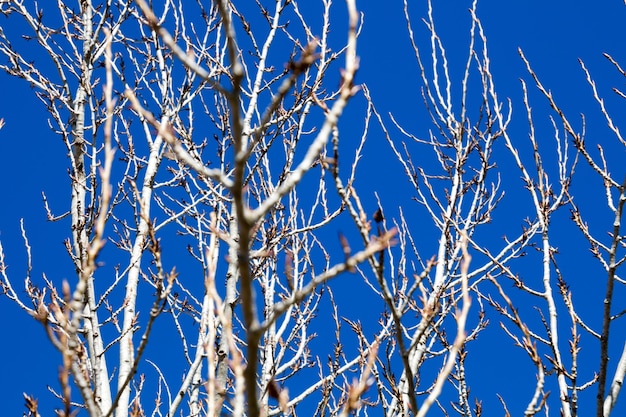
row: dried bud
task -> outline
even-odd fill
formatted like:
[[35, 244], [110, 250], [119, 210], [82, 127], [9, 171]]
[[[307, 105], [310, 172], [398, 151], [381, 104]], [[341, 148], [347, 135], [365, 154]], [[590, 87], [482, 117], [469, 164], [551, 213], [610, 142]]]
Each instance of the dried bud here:
[[377, 223], [381, 223], [384, 219], [383, 212], [382, 214], [382, 209], [379, 207], [376, 211], [373, 216], [374, 221]]
[[269, 397], [274, 399], [278, 399], [280, 395], [281, 389], [277, 382], [273, 379], [271, 379], [268, 384], [267, 390]]

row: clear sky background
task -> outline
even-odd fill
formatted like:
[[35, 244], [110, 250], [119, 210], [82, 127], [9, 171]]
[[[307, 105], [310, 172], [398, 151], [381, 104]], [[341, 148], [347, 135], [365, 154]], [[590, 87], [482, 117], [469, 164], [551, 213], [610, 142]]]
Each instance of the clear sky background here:
[[[532, 83], [517, 52], [520, 46], [537, 73], [573, 121], [583, 112], [587, 119], [588, 142], [605, 146], [618, 178], [626, 172], [626, 155], [610, 135], [577, 60], [583, 59], [594, 77], [618, 125], [623, 122], [624, 105], [611, 94], [611, 87], [623, 88], [625, 81], [602, 55], [607, 52], [626, 67], [626, 7], [622, 1], [514, 1], [480, 0], [478, 14], [487, 35], [493, 73], [500, 98], [510, 97], [513, 104], [513, 133], [521, 145], [526, 145], [527, 126], [519, 78], [529, 83], [533, 108], [540, 124], [539, 143], [552, 146], [553, 142], [545, 100], [532, 89]], [[0, 117], [6, 122], [0, 133], [0, 231], [10, 275], [19, 284], [27, 267], [19, 219], [24, 219], [36, 263], [32, 278], [40, 280], [43, 273], [55, 280], [66, 278], [73, 284], [75, 277], [63, 244], [66, 231], [48, 224], [42, 201], [42, 191], [63, 210], [60, 201], [69, 194], [65, 148], [49, 129], [45, 109], [26, 83], [2, 73], [0, 77]], [[364, 24], [357, 48], [361, 64], [356, 83], [366, 83], [379, 110], [385, 114], [389, 112], [408, 130], [424, 138], [432, 127], [422, 103], [418, 68], [411, 50], [401, 0], [391, 0], [386, 2], [358, 1], [357, 6], [364, 14]], [[0, 297], [0, 315], [4, 336], [0, 348], [0, 395], [3, 416], [21, 415], [23, 408], [22, 392], [39, 397], [43, 412], [51, 416], [52, 399], [45, 386], [59, 387], [55, 377], [61, 356], [49, 345], [42, 327], [5, 298]], [[512, 350], [505, 355], [492, 347], [497, 339], [499, 347], [506, 336], [497, 326], [498, 316], [493, 316], [493, 324], [478, 347], [472, 347], [472, 395], [484, 401], [485, 415], [503, 415], [495, 393], [505, 393], [512, 415], [520, 415], [529, 400], [534, 383], [534, 371], [521, 351]], [[387, 204], [387, 218], [396, 215], [401, 204], [409, 214], [412, 206], [408, 184], [379, 129], [373, 128], [365, 149], [357, 188], [370, 190], [366, 203], [375, 208], [375, 191]], [[603, 293], [605, 276], [589, 252], [588, 245], [574, 227], [557, 228], [562, 269], [573, 289], [581, 290], [590, 299], [579, 298], [578, 303], [593, 321]], [[434, 1], [435, 22], [447, 50], [452, 76], [458, 90], [467, 55], [468, 31], [470, 26], [469, 1]], [[577, 200], [596, 230], [607, 232], [612, 220], [607, 220], [601, 183], [582, 165], [573, 184], [574, 194], [589, 197]], [[515, 189], [509, 192], [491, 229], [495, 239], [500, 239], [511, 218], [521, 226], [521, 218], [513, 214], [522, 213], [527, 195]], [[361, 133], [365, 101], [357, 96], [340, 123], [343, 134], [356, 125], [355, 144]], [[426, 16], [425, 1], [410, 1], [410, 9], [417, 40], [428, 56], [429, 35], [420, 19]], [[355, 319], [368, 316], [354, 300], [354, 286], [337, 283], [337, 295], [355, 303]], [[335, 34], [343, 36], [344, 4], [338, 0], [334, 6]], [[595, 388], [585, 393], [580, 415], [591, 415], [595, 409]], [[614, 335], [613, 358], [617, 359], [626, 338], [626, 330], [622, 325]], [[11, 18], [0, 17], [0, 26], [7, 33], [17, 34], [22, 28]], [[614, 416], [626, 414], [626, 399], [618, 402]], [[512, 162], [510, 157], [498, 164], [505, 170]], [[499, 373], [503, 366], [511, 366], [512, 374]], [[581, 363], [581, 372], [588, 378], [590, 370]], [[426, 166], [430, 163], [426, 157], [415, 159]], [[519, 391], [502, 387], [520, 384]], [[510, 170], [510, 178], [520, 177], [516, 170]], [[433, 255], [437, 245], [432, 241]]]

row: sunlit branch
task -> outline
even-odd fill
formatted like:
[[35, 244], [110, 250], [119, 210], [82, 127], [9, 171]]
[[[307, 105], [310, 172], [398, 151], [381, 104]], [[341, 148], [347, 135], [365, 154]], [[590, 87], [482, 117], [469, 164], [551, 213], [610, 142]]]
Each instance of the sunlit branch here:
[[214, 79], [220, 72], [210, 72], [205, 69], [188, 53], [178, 46], [176, 42], [167, 29], [166, 29], [160, 24], [158, 19], [152, 10], [148, 5], [145, 0], [135, 0], [137, 4], [138, 4], [152, 29], [156, 32], [175, 55], [185, 66], [197, 74], [210, 85], [212, 89], [220, 92], [225, 95], [228, 95], [228, 91], [220, 85], [220, 83]]
[[315, 290], [320, 285], [346, 271], [351, 271], [359, 264], [367, 260], [373, 255], [383, 250], [392, 244], [392, 240], [396, 233], [396, 229], [392, 229], [374, 240], [363, 250], [351, 256], [344, 262], [336, 265], [319, 275], [315, 277], [305, 286], [291, 294], [287, 300], [276, 303], [273, 307], [271, 316], [264, 322], [259, 325], [258, 329], [249, 329], [258, 333], [266, 329], [291, 306], [301, 301]]
[[447, 360], [440, 372], [434, 386], [429, 395], [417, 412], [415, 416], [424, 417], [430, 408], [441, 393], [442, 387], [453, 368], [460, 350], [463, 348], [466, 338], [466, 324], [470, 306], [471, 300], [469, 295], [467, 273], [468, 273], [471, 257], [467, 251], [467, 242], [465, 239], [461, 241], [463, 255], [461, 267], [462, 281], [462, 308], [456, 312], [455, 317], [457, 324], [457, 334], [454, 342], [449, 351]]
[[180, 141], [176, 138], [172, 126], [161, 124], [150, 112], [142, 107], [135, 95], [131, 90], [126, 90], [125, 95], [131, 101], [133, 108], [153, 126], [158, 130], [159, 134], [170, 146], [172, 150], [181, 161], [199, 174], [211, 179], [218, 181], [228, 188], [232, 187], [232, 181], [221, 169], [209, 169], [204, 164], [193, 157], [184, 149]]
[[262, 217], [282, 198], [299, 183], [306, 172], [308, 172], [326, 144], [341, 115], [349, 100], [355, 92], [354, 79], [358, 66], [356, 51], [358, 15], [355, 0], [347, 0], [349, 20], [349, 26], [345, 68], [342, 79], [342, 84], [339, 97], [325, 116], [325, 120], [318, 134], [311, 144], [302, 160], [279, 187], [269, 196], [258, 207], [248, 214], [247, 219], [250, 223], [254, 223]]

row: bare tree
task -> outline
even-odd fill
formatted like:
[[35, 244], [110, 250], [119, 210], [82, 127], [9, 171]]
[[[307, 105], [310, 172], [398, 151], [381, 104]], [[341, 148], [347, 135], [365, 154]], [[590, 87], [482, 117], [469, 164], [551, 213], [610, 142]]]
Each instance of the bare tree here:
[[[320, 299], [319, 286], [389, 245], [392, 232], [368, 239], [362, 250], [335, 261], [327, 257], [317, 233], [341, 212], [341, 204], [328, 202], [327, 176], [335, 167], [325, 149], [344, 108], [355, 91], [357, 12], [353, 1], [346, 2], [348, 13], [343, 46], [330, 47], [330, 0], [317, 6], [324, 19], [319, 27], [310, 26], [296, 2], [276, 2], [270, 11], [259, 5], [253, 22], [227, 0], [208, 5], [166, 2], [157, 11], [144, 2], [84, 2], [76, 9], [61, 2], [49, 24], [38, 5], [4, 1], [2, 11], [12, 19], [23, 19], [31, 28], [33, 40], [54, 66], [35, 66], [4, 32], [1, 49], [8, 61], [2, 69], [33, 84], [48, 109], [54, 132], [61, 136], [69, 153], [72, 198], [66, 214], [58, 215], [48, 209], [49, 219], [73, 218], [67, 249], [74, 263], [78, 280], [58, 286], [51, 278], [42, 289], [27, 278], [28, 301], [21, 298], [3, 268], [5, 294], [44, 325], [50, 339], [62, 355], [65, 372], [58, 395], [64, 405], [63, 415], [71, 415], [70, 385], [79, 387], [82, 406], [93, 416], [143, 414], [137, 372], [158, 317], [167, 313], [174, 322], [173, 334], [181, 340], [185, 379], [176, 387], [173, 381], [160, 381], [171, 395], [158, 401], [157, 411], [173, 416], [186, 400], [186, 413], [214, 415], [225, 409], [236, 415], [268, 413], [268, 397], [279, 396], [279, 408], [285, 411], [302, 399], [289, 402], [286, 392], [277, 392], [278, 382], [308, 365], [306, 348], [307, 330]], [[187, 244], [196, 276], [187, 278], [164, 268], [162, 236], [174, 237], [177, 232]], [[116, 247], [119, 263], [112, 268], [99, 267], [97, 261], [107, 240]], [[309, 170], [319, 179], [308, 184], [306, 206], [301, 206], [298, 185]], [[141, 317], [139, 305], [152, 298], [151, 306]], [[333, 70], [337, 75], [330, 84], [325, 79]], [[286, 15], [295, 21], [287, 31]], [[226, 258], [224, 269], [217, 264]], [[117, 363], [111, 371], [110, 358]]]
[[[458, 80], [450, 71], [445, 43], [437, 29], [431, 1], [423, 27], [417, 28], [405, 0], [404, 11], [423, 100], [430, 118], [427, 136], [412, 133], [383, 108], [366, 84], [355, 83], [358, 66], [357, 43], [361, 20], [354, 0], [343, 3], [282, 1], [243, 6], [227, 0], [211, 2], [80, 1], [76, 6], [60, 1], [53, 6], [14, 0], [0, 2], [2, 14], [29, 27], [28, 34], [0, 31], [1, 69], [31, 84], [48, 111], [49, 125], [68, 150], [70, 203], [43, 196], [50, 222], [71, 218], [65, 243], [77, 277], [71, 282], [61, 281], [51, 264], [43, 278], [33, 277], [28, 228], [21, 226], [28, 260], [23, 296], [8, 268], [0, 245], [0, 270], [4, 295], [41, 323], [61, 358], [59, 389], [54, 391], [65, 417], [83, 409], [89, 416], [197, 415], [348, 415], [352, 413], [423, 416], [437, 406], [447, 415], [480, 416], [483, 404], [472, 393], [466, 366], [473, 349], [480, 349], [481, 333], [496, 318], [508, 338], [500, 343], [522, 349], [537, 380], [524, 415], [548, 414], [550, 405], [566, 416], [580, 415], [579, 392], [596, 388], [597, 417], [611, 415], [626, 371], [626, 352], [617, 365], [609, 361], [609, 336], [621, 315], [614, 289], [624, 283], [617, 272], [624, 260], [621, 222], [626, 182], [616, 177], [600, 146], [597, 154], [589, 150], [582, 132], [576, 129], [520, 50], [530, 78], [553, 111], [550, 141], [537, 128], [525, 81], [521, 85], [528, 130], [521, 135], [510, 128], [513, 104], [498, 96], [476, 0], [471, 4], [466, 63]], [[607, 276], [601, 328], [596, 330], [576, 306], [581, 300], [569, 289], [554, 242], [560, 213], [568, 211]], [[380, 198], [374, 210], [362, 201], [375, 193], [358, 182], [365, 144], [378, 127], [409, 182], [416, 206], [398, 208]], [[571, 185], [580, 158], [602, 179], [611, 220], [608, 240], [591, 232]], [[357, 275], [370, 292], [369, 305], [381, 306], [379, 322], [366, 324], [352, 319], [351, 306], [336, 301], [332, 280], [347, 271]], [[507, 215], [498, 209], [506, 191], [526, 196], [531, 210], [509, 225], [502, 240], [494, 239], [488, 224]], [[360, 132], [345, 135], [338, 122], [348, 102], [357, 95], [367, 103]], [[597, 375], [578, 375], [579, 354], [581, 333], [597, 341]], [[602, 114], [620, 145], [626, 145], [586, 67], [581, 63]], [[40, 415], [36, 398], [25, 394], [28, 415]], [[500, 161], [512, 162], [517, 177], [510, 181]], [[347, 11], [347, 22], [331, 18], [336, 7]], [[507, 416], [507, 390], [497, 389]], [[150, 349], [168, 351], [167, 359], [149, 353]], [[323, 332], [325, 347], [315, 343], [317, 332]], [[620, 74], [626, 75], [617, 62], [607, 55]]]
[[[411, 299], [416, 286], [409, 289], [399, 278], [411, 275], [401, 268], [408, 263], [403, 255], [398, 263], [397, 281], [384, 287], [398, 288], [393, 294], [382, 294], [388, 304], [399, 331], [395, 339], [403, 362], [402, 376], [392, 390], [387, 415], [405, 415], [403, 404], [423, 415], [438, 397], [445, 377], [457, 391], [457, 401], [450, 407], [461, 415], [481, 415], [480, 403], [471, 409], [470, 390], [464, 366], [468, 345], [486, 325], [490, 307], [503, 316], [502, 326], [513, 342], [525, 352], [534, 368], [537, 382], [524, 414], [534, 415], [548, 409], [549, 384], [557, 386], [558, 398], [556, 405], [564, 416], [579, 415], [579, 392], [597, 387], [596, 416], [611, 415], [624, 375], [624, 353], [613, 367], [615, 376], [609, 385], [609, 336], [624, 307], [612, 307], [616, 286], [623, 283], [615, 271], [625, 260], [620, 231], [624, 183], [610, 173], [624, 171], [610, 167], [604, 155], [604, 144], [598, 144], [599, 156], [592, 156], [584, 139], [584, 118], [582, 131], [577, 131], [548, 89], [544, 87], [521, 50], [520, 54], [531, 78], [556, 115], [549, 117], [554, 128], [552, 145], [544, 138], [539, 139], [525, 81], [521, 84], [528, 123], [528, 146], [509, 127], [512, 105], [499, 99], [491, 71], [486, 38], [473, 1], [470, 11], [472, 19], [466, 68], [460, 80], [460, 96], [455, 96], [445, 46], [436, 28], [432, 5], [428, 2], [428, 16], [424, 22], [430, 37], [430, 66], [425, 62], [405, 0], [405, 14], [422, 84], [423, 99], [431, 117], [432, 129], [425, 140], [408, 132], [391, 116], [391, 124], [410, 141], [398, 141], [387, 127], [388, 122], [376, 111], [376, 116], [394, 152], [414, 187], [417, 202], [423, 206], [426, 218], [432, 219], [440, 233], [435, 260], [421, 261], [421, 268], [427, 272], [433, 263], [435, 274], [422, 291], [419, 322], [402, 319], [409, 311], [402, 300], [406, 295]], [[569, 207], [574, 223], [582, 232], [607, 275], [604, 303], [596, 311], [603, 311], [601, 329], [594, 329], [576, 306], [576, 295], [569, 289], [568, 278], [562, 274], [554, 238], [566, 225], [555, 225], [554, 214]], [[496, 141], [503, 142], [518, 169], [533, 209], [527, 216], [521, 233], [512, 237], [508, 229], [503, 245], [497, 246], [480, 231], [499, 214], [495, 208], [511, 185], [504, 185], [495, 161], [506, 158], [496, 148]], [[609, 231], [610, 241], [604, 242], [592, 233], [578, 208], [570, 187], [580, 155], [601, 178], [613, 223], [603, 225]], [[460, 332], [466, 324], [465, 293], [462, 289], [466, 279], [479, 304], [478, 319], [474, 327], [447, 341], [442, 335], [455, 329], [445, 322], [453, 317]], [[579, 361], [593, 361], [588, 355], [581, 359], [581, 332], [599, 341], [597, 374], [578, 375]], [[405, 225], [404, 220], [400, 229], [402, 249], [412, 248], [416, 259], [427, 260], [431, 249], [420, 249], [411, 231], [423, 229], [416, 225]], [[624, 142], [589, 73], [580, 61], [607, 125], [620, 144]], [[438, 376], [426, 384], [419, 379], [419, 371], [426, 361], [443, 355]], [[471, 269], [465, 270], [464, 240], [474, 253]], [[440, 166], [438, 170], [426, 171], [424, 159], [433, 154]], [[483, 91], [472, 92], [471, 76], [479, 75]], [[541, 278], [538, 282], [529, 272], [535, 262], [541, 267]], [[423, 404], [419, 405], [413, 393], [425, 384]], [[533, 312], [523, 308], [528, 296], [532, 299]], [[519, 259], [534, 248], [540, 256]], [[612, 57], [605, 55], [623, 76], [624, 72]], [[548, 153], [556, 163], [547, 166], [543, 161]], [[507, 287], [505, 279], [510, 280], [516, 289], [513, 294]], [[569, 334], [563, 334], [564, 325], [571, 329]], [[507, 414], [506, 399], [500, 397]], [[578, 303], [586, 302], [581, 292]], [[619, 96], [625, 97], [619, 89], [613, 89]], [[462, 306], [453, 316], [449, 312]]]

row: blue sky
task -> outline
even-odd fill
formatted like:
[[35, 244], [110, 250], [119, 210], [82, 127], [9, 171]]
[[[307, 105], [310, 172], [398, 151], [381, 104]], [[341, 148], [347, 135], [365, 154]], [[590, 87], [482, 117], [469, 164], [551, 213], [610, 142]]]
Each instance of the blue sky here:
[[[549, 149], [553, 143], [547, 103], [535, 89], [517, 52], [521, 47], [539, 76], [571, 119], [580, 125], [579, 113], [585, 113], [588, 143], [604, 145], [617, 178], [624, 175], [624, 151], [610, 135], [577, 60], [584, 59], [618, 124], [624, 107], [610, 89], [623, 87], [624, 79], [601, 54], [608, 53], [625, 66], [626, 5], [616, 0], [594, 3], [583, 1], [512, 1], [480, 0], [477, 10], [487, 36], [493, 74], [500, 99], [510, 97], [513, 104], [513, 134], [522, 146], [527, 146], [527, 126], [519, 78], [526, 80], [540, 135], [539, 143]], [[64, 212], [63, 199], [69, 193], [65, 147], [48, 129], [44, 107], [27, 84], [2, 72], [0, 79], [3, 95], [0, 105], [0, 116], [6, 123], [0, 131], [0, 171], [4, 180], [0, 182], [0, 239], [4, 246], [6, 263], [17, 287], [27, 269], [19, 219], [24, 219], [35, 261], [33, 280], [41, 280], [42, 275], [73, 280], [73, 268], [63, 244], [69, 222], [48, 224], [42, 202], [42, 190], [49, 196], [53, 210]], [[364, 14], [364, 24], [358, 47], [360, 62], [357, 83], [366, 83], [378, 110], [385, 115], [390, 112], [409, 131], [423, 137], [432, 129], [421, 99], [419, 72], [410, 47], [401, 1], [393, 0], [385, 3], [360, 1], [356, 4]], [[46, 389], [47, 384], [57, 388], [56, 374], [61, 358], [49, 345], [41, 326], [4, 298], [0, 298], [0, 313], [5, 331], [0, 376], [5, 415], [20, 415], [23, 410], [22, 391], [38, 397], [46, 414], [54, 402]], [[520, 415], [531, 394], [535, 375], [522, 351], [499, 347], [511, 344], [497, 324], [498, 316], [493, 315], [491, 326], [471, 351], [472, 395], [484, 401], [485, 415], [502, 415], [496, 393], [503, 394], [513, 415]], [[367, 142], [357, 184], [369, 207], [375, 207], [375, 192], [385, 201], [387, 217], [397, 216], [399, 205], [412, 214], [411, 191], [380, 130], [373, 126]], [[567, 225], [568, 210], [564, 210], [558, 219], [566, 226], [555, 228], [561, 268], [572, 289], [582, 294], [578, 304], [597, 327], [605, 276], [589, 252], [587, 243], [572, 225]], [[458, 91], [467, 52], [470, 2], [440, 1], [434, 5], [435, 23], [447, 50], [454, 87]], [[608, 218], [600, 182], [584, 163], [580, 163], [572, 187], [577, 202], [598, 234], [608, 231], [612, 220]], [[509, 191], [490, 230], [495, 241], [510, 228], [520, 228], [527, 197], [520, 186]], [[362, 96], [356, 96], [339, 125], [343, 132], [355, 130], [355, 144], [362, 130], [362, 115], [366, 105]], [[425, 2], [413, 1], [409, 6], [417, 39], [424, 51], [428, 46], [428, 34], [420, 19], [426, 16]], [[519, 173], [512, 168], [512, 160], [503, 153], [498, 163], [513, 188]], [[355, 301], [349, 281], [338, 281], [335, 288], [338, 297], [347, 303]], [[581, 415], [593, 414], [595, 391], [593, 387], [581, 396]], [[612, 357], [617, 358], [624, 342], [624, 326], [620, 324], [613, 340]], [[6, 33], [20, 33], [14, 19], [0, 16], [0, 25]], [[334, 6], [335, 22], [344, 22], [344, 4], [338, 1]], [[355, 319], [366, 319], [368, 313], [355, 304]], [[582, 363], [580, 372], [587, 377], [592, 373], [591, 364]], [[514, 378], [497, 372], [504, 366], [512, 366]], [[622, 289], [616, 303], [616, 312], [623, 308], [624, 293]], [[613, 415], [621, 415], [626, 408], [622, 398]], [[428, 243], [429, 235], [425, 234], [423, 245], [436, 251], [436, 242]], [[582, 351], [596, 352], [598, 346], [589, 341]], [[515, 383], [523, 387], [518, 390], [499, 388]], [[426, 166], [431, 163], [425, 153], [419, 161]], [[333, 36], [343, 36], [341, 28], [334, 28]], [[532, 275], [532, 267], [521, 269]], [[597, 360], [595, 353], [590, 353], [591, 361]], [[554, 389], [550, 399], [555, 400], [557, 395]], [[553, 158], [548, 151], [545, 160]]]

